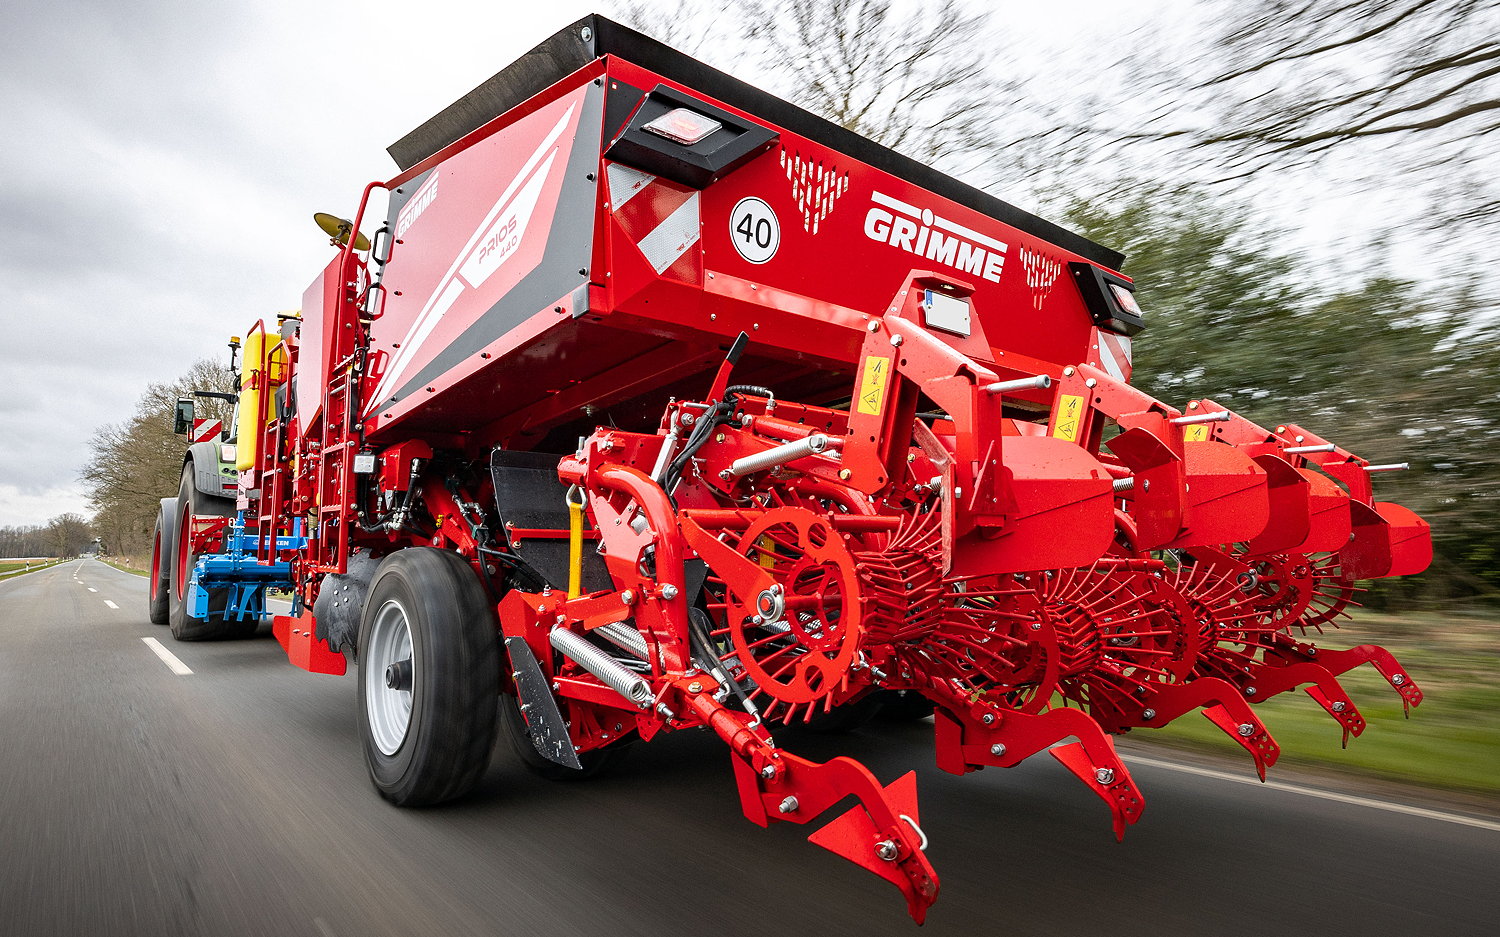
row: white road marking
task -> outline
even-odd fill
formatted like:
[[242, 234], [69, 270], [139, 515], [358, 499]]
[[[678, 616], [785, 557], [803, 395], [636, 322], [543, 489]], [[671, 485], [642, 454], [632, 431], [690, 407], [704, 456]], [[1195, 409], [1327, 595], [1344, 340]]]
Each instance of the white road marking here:
[[194, 672], [189, 668], [178, 658], [168, 650], [154, 637], [144, 637], [140, 639], [175, 673], [179, 675], [190, 675]]
[[1275, 781], [1260, 782], [1256, 777], [1248, 777], [1136, 755], [1124, 755], [1127, 764], [1141, 764], [1209, 778], [1274, 789], [1279, 791], [1440, 821], [1493, 831], [1500, 832], [1500, 822], [1425, 808], [1417, 807]]
[[[104, 600], [106, 605], [111, 608], [118, 610], [119, 606], [113, 602], [109, 600]], [[94, 589], [89, 591], [95, 591]]]
[[88, 591], [96, 593], [98, 590], [92, 587], [85, 587], [89, 590]]

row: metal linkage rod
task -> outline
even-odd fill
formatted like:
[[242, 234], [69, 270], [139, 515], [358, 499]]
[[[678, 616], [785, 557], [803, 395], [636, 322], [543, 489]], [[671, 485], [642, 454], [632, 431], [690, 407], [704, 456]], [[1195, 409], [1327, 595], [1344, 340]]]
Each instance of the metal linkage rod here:
[[681, 434], [681, 416], [673, 416], [669, 431], [663, 440], [656, 462], [653, 467], [650, 476], [659, 483], [665, 482], [665, 471], [675, 453]]
[[1327, 444], [1289, 447], [1283, 450], [1286, 454], [1300, 454], [1326, 452], [1333, 452], [1337, 448], [1335, 444], [1329, 443]]
[[1367, 465], [1363, 467], [1366, 472], [1386, 472], [1401, 471], [1409, 469], [1409, 463], [1395, 463], [1375, 465]]
[[1034, 377], [995, 382], [982, 386], [984, 391], [994, 394], [1000, 394], [1029, 389], [1049, 389], [1053, 380], [1047, 375], [1039, 375]]
[[1231, 417], [1230, 411], [1225, 410], [1193, 414], [1170, 419], [1171, 423], [1177, 425], [1190, 425], [1214, 422], [1228, 422]]

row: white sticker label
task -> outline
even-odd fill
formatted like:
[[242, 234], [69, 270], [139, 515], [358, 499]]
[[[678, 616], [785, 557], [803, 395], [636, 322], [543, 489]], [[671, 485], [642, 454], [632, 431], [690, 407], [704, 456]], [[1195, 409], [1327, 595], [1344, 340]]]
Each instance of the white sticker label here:
[[730, 235], [737, 252], [749, 262], [755, 264], [763, 264], [774, 257], [779, 246], [780, 235], [779, 222], [774, 212], [766, 202], [756, 197], [748, 197], [740, 200], [735, 206], [730, 217]]

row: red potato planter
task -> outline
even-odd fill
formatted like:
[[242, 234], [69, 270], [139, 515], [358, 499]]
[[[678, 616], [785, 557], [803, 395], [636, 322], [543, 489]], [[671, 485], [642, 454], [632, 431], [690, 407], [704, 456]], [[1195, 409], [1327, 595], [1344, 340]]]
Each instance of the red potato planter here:
[[[227, 590], [226, 621], [255, 604], [255, 582], [283, 581], [298, 599], [274, 630], [299, 667], [343, 673], [345, 649], [357, 649], [363, 745], [376, 789], [399, 805], [460, 797], [480, 779], [502, 721], [528, 764], [552, 777], [587, 776], [626, 745], [701, 726], [725, 741], [744, 812], [754, 822], [819, 823], [811, 839], [898, 886], [919, 923], [938, 894], [911, 775], [885, 782], [848, 757], [817, 764], [783, 750], [773, 734], [787, 725], [847, 726], [889, 700], [892, 715], [935, 713], [937, 764], [959, 774], [1049, 751], [1107, 804], [1120, 834], [1144, 805], [1110, 735], [1202, 710], [1265, 769], [1279, 751], [1251, 707], [1272, 693], [1304, 685], [1353, 734], [1363, 729], [1335, 674], [1368, 660], [1415, 704], [1421, 692], [1380, 648], [1319, 655], [1303, 632], [1335, 624], [1354, 596], [1353, 575], [1413, 574], [1431, 554], [1425, 522], [1372, 496], [1366, 461], [1289, 424], [1270, 432], [1207, 400], [1178, 410], [1129, 386], [1131, 343], [1143, 324], [1117, 254], [904, 158], [597, 16], [559, 33], [390, 148], [402, 171], [369, 186], [353, 222], [329, 222], [338, 252], [277, 331], [258, 324], [245, 344], [236, 438], [240, 515], [229, 527], [187, 514], [194, 586]], [[390, 206], [371, 242], [351, 239], [380, 191]], [[851, 794], [857, 803], [839, 816], [821, 816]], [[196, 502], [188, 471], [180, 499]]]

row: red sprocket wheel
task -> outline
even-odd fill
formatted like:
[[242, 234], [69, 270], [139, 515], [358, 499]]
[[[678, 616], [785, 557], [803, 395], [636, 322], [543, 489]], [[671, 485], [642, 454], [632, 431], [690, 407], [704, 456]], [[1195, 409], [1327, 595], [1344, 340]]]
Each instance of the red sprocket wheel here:
[[899, 689], [924, 691], [934, 700], [957, 696], [970, 701], [983, 697], [1019, 711], [1036, 712], [1045, 707], [1057, 685], [1059, 667], [1055, 635], [1040, 615], [1035, 594], [1012, 576], [943, 577], [940, 514], [930, 513], [915, 516], [894, 535], [885, 549], [859, 551], [856, 558], [866, 601], [866, 647], [879, 658], [889, 654], [897, 662], [885, 677]]
[[1192, 551], [1166, 551], [1164, 581], [1180, 596], [1204, 642], [1204, 648], [1194, 668], [1195, 675], [1222, 677], [1237, 685], [1256, 663], [1261, 649], [1269, 645], [1276, 627], [1264, 625], [1260, 608], [1246, 590], [1253, 580], [1246, 565], [1238, 559], [1216, 550], [1196, 548]]
[[1312, 567], [1301, 554], [1242, 555], [1236, 550], [1232, 555], [1247, 565], [1243, 583], [1249, 601], [1256, 607], [1258, 620], [1263, 627], [1284, 630], [1296, 621], [1304, 612], [1313, 593]]
[[754, 683], [754, 695], [769, 697], [768, 716], [778, 707], [812, 706], [848, 685], [849, 672], [857, 657], [861, 633], [861, 592], [853, 557], [828, 519], [798, 506], [767, 509], [740, 537], [735, 551], [763, 573], [753, 578], [760, 588], [748, 589], [724, 583], [752, 581], [744, 576], [721, 577], [723, 626], [713, 634], [722, 647], [726, 639], [732, 651], [723, 657], [732, 672]]
[[1311, 630], [1321, 633], [1324, 626], [1338, 627], [1338, 619], [1349, 617], [1347, 608], [1361, 604], [1353, 599], [1359, 589], [1343, 578], [1337, 554], [1322, 554], [1315, 557], [1299, 554], [1244, 555], [1237, 550], [1230, 554], [1247, 568], [1242, 577], [1243, 590], [1259, 611], [1259, 623], [1263, 628], [1291, 633], [1291, 628], [1298, 628], [1304, 634]]

